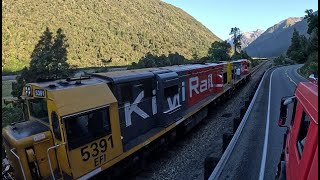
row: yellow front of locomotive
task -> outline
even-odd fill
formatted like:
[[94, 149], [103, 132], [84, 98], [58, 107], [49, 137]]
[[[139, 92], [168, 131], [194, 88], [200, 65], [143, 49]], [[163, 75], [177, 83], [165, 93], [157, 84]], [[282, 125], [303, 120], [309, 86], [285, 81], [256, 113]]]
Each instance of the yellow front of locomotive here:
[[28, 86], [24, 87], [22, 96], [24, 113], [24, 120], [17, 120], [17, 122], [3, 128], [2, 133], [6, 154], [10, 163], [13, 168], [14, 178], [17, 179], [34, 179], [47, 177], [51, 175], [47, 156], [50, 156], [52, 169], [56, 169], [57, 165], [54, 152], [47, 153], [47, 149], [53, 145], [53, 139], [50, 131], [47, 108], [46, 102], [47, 100], [46, 90], [29, 84]]
[[3, 128], [3, 137], [7, 156], [14, 170], [15, 179], [44, 179], [53, 177], [56, 179], [73, 179], [82, 178], [86, 179], [106, 169], [121, 159], [117, 159], [123, 152], [120, 130], [118, 108], [118, 104], [116, 99], [109, 87], [105, 82], [89, 78], [90, 79], [79, 81], [66, 81], [62, 83], [58, 81], [42, 83], [32, 83], [28, 84], [24, 87], [22, 95], [25, 121], [15, 123]]

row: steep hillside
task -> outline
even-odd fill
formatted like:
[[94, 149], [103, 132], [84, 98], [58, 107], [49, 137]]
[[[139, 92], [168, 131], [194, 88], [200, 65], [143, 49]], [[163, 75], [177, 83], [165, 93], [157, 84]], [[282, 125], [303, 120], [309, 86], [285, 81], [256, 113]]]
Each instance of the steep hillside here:
[[127, 0], [95, 0], [89, 1], [81, 0], [77, 1], [65, 0], [50, 1], [46, 0], [25, 0], [21, 1], [3, 1], [2, 8], [2, 48], [2, 62], [3, 70], [17, 70], [22, 68], [29, 63], [31, 53], [40, 36], [47, 26], [55, 35], [55, 31], [60, 27], [65, 33], [69, 41], [68, 57], [69, 63], [80, 67], [99, 66], [103, 65], [102, 60], [113, 60], [109, 65], [126, 65], [138, 60], [149, 51], [157, 55], [177, 52], [187, 58], [191, 58], [193, 53], [197, 53], [199, 57], [205, 56], [211, 43], [220, 39], [190, 15], [178, 8], [158, 0], [137, 0], [133, 1]]
[[249, 55], [255, 57], [274, 57], [286, 53], [287, 50], [291, 43], [291, 39], [294, 29], [295, 28], [296, 28], [300, 35], [304, 35], [308, 36], [307, 33], [308, 26], [307, 25], [307, 21], [301, 17], [298, 17], [294, 18], [289, 18], [280, 22], [269, 28], [261, 35], [247, 47], [244, 49], [248, 54]]
[[[261, 35], [264, 31], [265, 30], [258, 29], [255, 31], [251, 31], [242, 33], [241, 41], [241, 45], [242, 49], [246, 47]], [[226, 41], [232, 46], [233, 46], [233, 38], [231, 37]]]

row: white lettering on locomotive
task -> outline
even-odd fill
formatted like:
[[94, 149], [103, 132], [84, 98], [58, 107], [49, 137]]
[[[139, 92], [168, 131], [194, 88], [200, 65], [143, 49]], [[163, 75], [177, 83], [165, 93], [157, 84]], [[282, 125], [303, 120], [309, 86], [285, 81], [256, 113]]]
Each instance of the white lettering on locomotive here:
[[[199, 84], [199, 78], [197, 77], [193, 77], [189, 79], [189, 85], [190, 89], [189, 92], [190, 92], [189, 96], [192, 97], [193, 91], [197, 94], [199, 94], [199, 92], [197, 88], [198, 88]], [[195, 81], [195, 85], [194, 83]]]
[[130, 126], [132, 124], [131, 117], [132, 112], [134, 112], [138, 115], [144, 119], [148, 118], [150, 116], [140, 108], [138, 106], [138, 102], [139, 104], [144, 96], [144, 91], [141, 91], [139, 95], [137, 97], [132, 104], [128, 103], [125, 103], [125, 108], [124, 106], [125, 113], [126, 127]]
[[185, 101], [185, 82], [183, 80], [182, 85], [182, 101]]
[[153, 90], [152, 93], [153, 94], [152, 101], [152, 109], [153, 115], [157, 114], [157, 109], [156, 94], [156, 90]]
[[173, 101], [169, 96], [167, 99], [168, 104], [169, 108], [169, 110], [171, 110], [175, 108], [180, 105], [179, 94], [180, 93], [176, 94], [175, 94], [173, 98]]
[[189, 96], [191, 97], [193, 96], [193, 92], [196, 92], [194, 93], [198, 94], [208, 90], [209, 89], [213, 87], [213, 81], [212, 74], [209, 74], [207, 78], [208, 79], [201, 80], [200, 82], [200, 86], [199, 83], [199, 77], [193, 77], [189, 79], [189, 83], [190, 91]]

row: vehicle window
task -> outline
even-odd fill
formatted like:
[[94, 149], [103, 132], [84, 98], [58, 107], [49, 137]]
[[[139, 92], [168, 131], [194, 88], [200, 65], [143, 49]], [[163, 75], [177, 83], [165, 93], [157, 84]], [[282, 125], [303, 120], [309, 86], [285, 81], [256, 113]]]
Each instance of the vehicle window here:
[[103, 109], [96, 110], [78, 115], [70, 117], [65, 118], [66, 127], [69, 150], [71, 150], [98, 139], [111, 133], [110, 123], [109, 116], [109, 109], [107, 108], [101, 108]]
[[164, 94], [165, 98], [173, 96], [176, 94], [178, 94], [178, 85], [173, 85], [175, 86], [166, 87], [164, 90]]
[[45, 99], [32, 99], [28, 100], [30, 111], [30, 115], [48, 124], [49, 124], [48, 113], [47, 107], [47, 103]]
[[298, 151], [298, 152], [300, 159], [304, 148], [305, 143], [308, 130], [310, 124], [310, 120], [308, 116], [305, 112], [303, 112], [302, 117], [300, 124], [298, 136], [297, 140], [297, 144], [296, 144]]
[[223, 83], [226, 84], [227, 82], [227, 72], [223, 73]]
[[61, 140], [61, 135], [58, 116], [56, 113], [56, 112], [53, 111], [51, 114], [51, 118], [52, 122], [53, 132], [56, 139]]
[[235, 66], [232, 70], [232, 79], [233, 79], [237, 78], [235, 76], [235, 70], [236, 72]]

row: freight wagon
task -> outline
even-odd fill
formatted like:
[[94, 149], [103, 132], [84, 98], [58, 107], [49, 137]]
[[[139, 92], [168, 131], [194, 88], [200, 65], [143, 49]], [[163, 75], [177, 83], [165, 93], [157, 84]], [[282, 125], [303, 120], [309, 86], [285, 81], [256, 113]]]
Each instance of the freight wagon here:
[[167, 67], [97, 73], [93, 73], [88, 77], [72, 78], [47, 82], [35, 83], [28, 83], [23, 89], [22, 97], [25, 120], [3, 128], [3, 136], [6, 153], [14, 172], [15, 179], [87, 179], [105, 170], [115, 173], [135, 159], [175, 137], [179, 129], [189, 130], [202, 120], [207, 114], [206, 105], [218, 98], [228, 95], [242, 82], [247, 81], [251, 76], [248, 60], [243, 59], [235, 61], [199, 64], [179, 65]]

